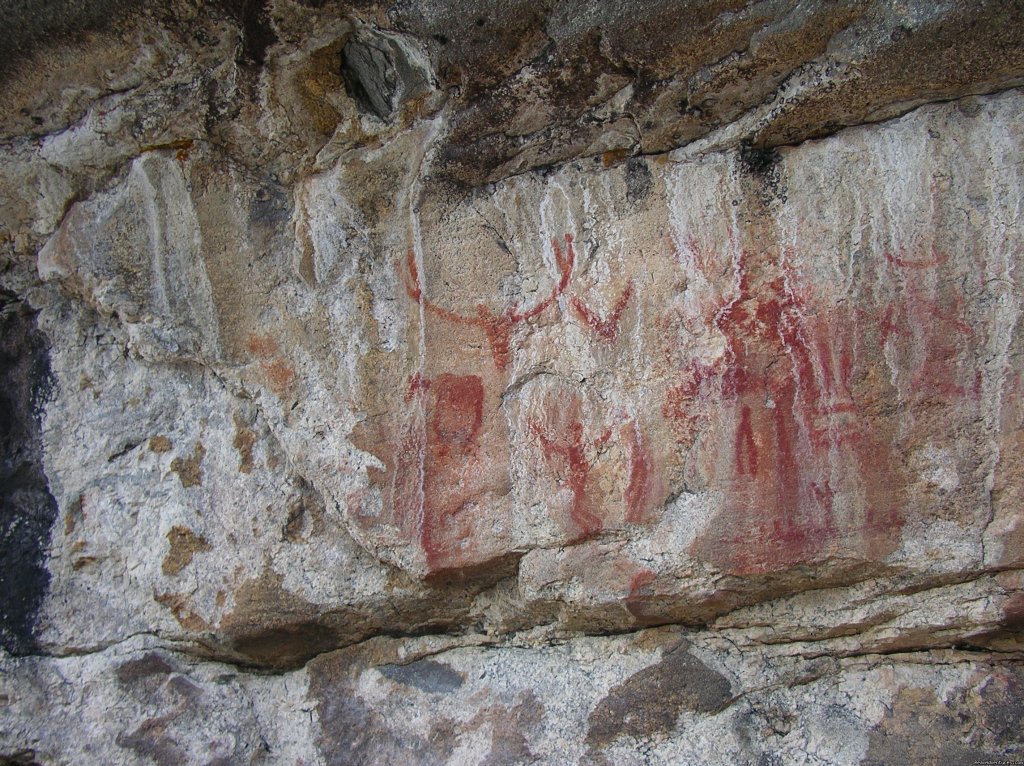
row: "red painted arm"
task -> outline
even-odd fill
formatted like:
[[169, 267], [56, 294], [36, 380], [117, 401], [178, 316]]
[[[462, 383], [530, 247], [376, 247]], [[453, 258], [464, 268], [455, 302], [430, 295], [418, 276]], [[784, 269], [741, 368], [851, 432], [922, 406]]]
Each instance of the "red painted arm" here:
[[571, 234], [565, 234], [566, 250], [564, 256], [557, 240], [553, 238], [551, 242], [556, 263], [560, 272], [559, 282], [548, 297], [524, 312], [519, 312], [514, 309], [507, 311], [507, 315], [512, 322], [517, 323], [538, 316], [552, 304], [564, 293], [569, 283], [575, 258], [573, 246], [573, 238]]
[[406, 263], [409, 276], [412, 282], [411, 286], [403, 276], [407, 294], [413, 300], [419, 304], [423, 305], [426, 310], [447, 320], [461, 324], [478, 325], [481, 321], [475, 317], [467, 317], [448, 310], [435, 304], [424, 296], [415, 260], [414, 252], [411, 248], [407, 254]]

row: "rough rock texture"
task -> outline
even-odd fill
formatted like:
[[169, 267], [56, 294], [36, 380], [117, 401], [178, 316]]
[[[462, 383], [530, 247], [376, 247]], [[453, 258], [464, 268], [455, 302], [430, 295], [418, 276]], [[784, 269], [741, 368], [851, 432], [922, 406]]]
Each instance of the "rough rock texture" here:
[[136, 4], [68, 1], [0, 4], [10, 20], [0, 80], [0, 364], [5, 378], [0, 400], [0, 763], [959, 764], [1023, 759], [1024, 403], [1019, 266], [1024, 259], [1024, 8], [1018, 3], [761, 2], [625, 3], [247, 2]]

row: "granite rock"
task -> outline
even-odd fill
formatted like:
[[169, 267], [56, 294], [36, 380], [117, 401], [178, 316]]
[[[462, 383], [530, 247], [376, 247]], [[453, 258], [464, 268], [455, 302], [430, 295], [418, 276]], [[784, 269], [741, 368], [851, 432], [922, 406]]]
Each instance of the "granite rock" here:
[[54, 763], [961, 763], [1022, 757], [1020, 656], [1024, 590], [1021, 208], [1024, 197], [1024, 44], [1019, 3], [756, 2], [668, 3], [351, 3], [269, 0], [150, 6], [95, 2], [12, 5], [0, 90], [0, 270], [3, 367], [0, 761]]

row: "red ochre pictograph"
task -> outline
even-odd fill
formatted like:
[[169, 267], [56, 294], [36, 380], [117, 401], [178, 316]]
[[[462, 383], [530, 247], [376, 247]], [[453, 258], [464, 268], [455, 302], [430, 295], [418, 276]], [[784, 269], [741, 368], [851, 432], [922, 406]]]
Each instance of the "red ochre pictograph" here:
[[[690, 238], [688, 266], [709, 298], [672, 307], [658, 318], [659, 334], [671, 338], [676, 327], [720, 337], [722, 352], [705, 359], [666, 345], [665, 358], [678, 367], [653, 394], [654, 411], [584, 414], [579, 393], [561, 392], [525, 420], [525, 437], [550, 479], [567, 490], [551, 508], [569, 542], [590, 539], [622, 524], [653, 524], [669, 492], [665, 478], [692, 469], [723, 492], [719, 519], [698, 535], [693, 553], [732, 572], [765, 574], [829, 555], [882, 557], [898, 543], [903, 523], [901, 462], [892, 452], [894, 424], [873, 414], [888, 399], [908, 396], [894, 389], [881, 348], [894, 350], [914, 396], [944, 399], [976, 395], [980, 385], [965, 352], [975, 333], [965, 319], [964, 298], [936, 274], [950, 259], [933, 248], [921, 255], [897, 248], [876, 263], [899, 274], [897, 297], [874, 307], [845, 302], [822, 304], [793, 268], [794, 252], [730, 248], [728, 259]], [[398, 267], [408, 296], [434, 320], [481, 332], [492, 365], [460, 370], [457, 364], [429, 375], [416, 371], [398, 396], [409, 412], [383, 420], [369, 442], [379, 453], [384, 445], [401, 445], [372, 477], [390, 498], [393, 522], [423, 549], [429, 572], [481, 563], [494, 554], [488, 530], [496, 524], [494, 499], [507, 499], [512, 436], [507, 418], [498, 414], [514, 353], [515, 329], [551, 310], [568, 311], [602, 343], [616, 344], [630, 305], [646, 296], [630, 278], [603, 315], [573, 292], [572, 282], [577, 256], [571, 234], [550, 243], [557, 274], [548, 294], [530, 306], [515, 304], [496, 312], [480, 302], [473, 313], [454, 312], [426, 296], [412, 250]], [[655, 574], [644, 571], [630, 589], [626, 607], [638, 609]], [[679, 449], [663, 449], [666, 434], [679, 441]], [[252, 349], [267, 358], [277, 349]]]

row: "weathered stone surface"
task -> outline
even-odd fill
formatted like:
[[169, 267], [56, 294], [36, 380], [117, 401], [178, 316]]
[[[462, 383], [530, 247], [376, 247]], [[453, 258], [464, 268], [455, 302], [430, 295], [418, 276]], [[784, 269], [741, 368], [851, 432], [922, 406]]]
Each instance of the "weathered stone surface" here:
[[758, 2], [571, 4], [333, 3], [275, 0], [135, 8], [112, 3], [55, 3], [14, 10], [0, 93], [0, 275], [3, 361], [0, 761], [166, 763], [960, 763], [1020, 757], [1021, 627], [1024, 622], [1024, 404], [1021, 357], [1024, 64], [1019, 3]]
[[[233, 667], [184, 659], [150, 645], [151, 639], [140, 638], [86, 657], [4, 659], [0, 688], [6, 713], [0, 720], [0, 742], [15, 743], [39, 763], [77, 763], [113, 759], [120, 763], [381, 763], [589, 764], [768, 763], [954, 764], [1019, 758], [1024, 752], [1019, 725], [1022, 679], [1019, 668], [977, 659], [977, 653], [891, 654], [827, 660], [779, 656], [769, 647], [748, 654], [709, 634], [684, 637], [672, 631], [652, 631], [619, 638], [578, 638], [561, 645], [458, 646], [454, 639], [375, 640], [313, 660], [306, 668], [277, 676], [242, 674]], [[32, 720], [32, 709], [50, 713], [42, 720]]]

